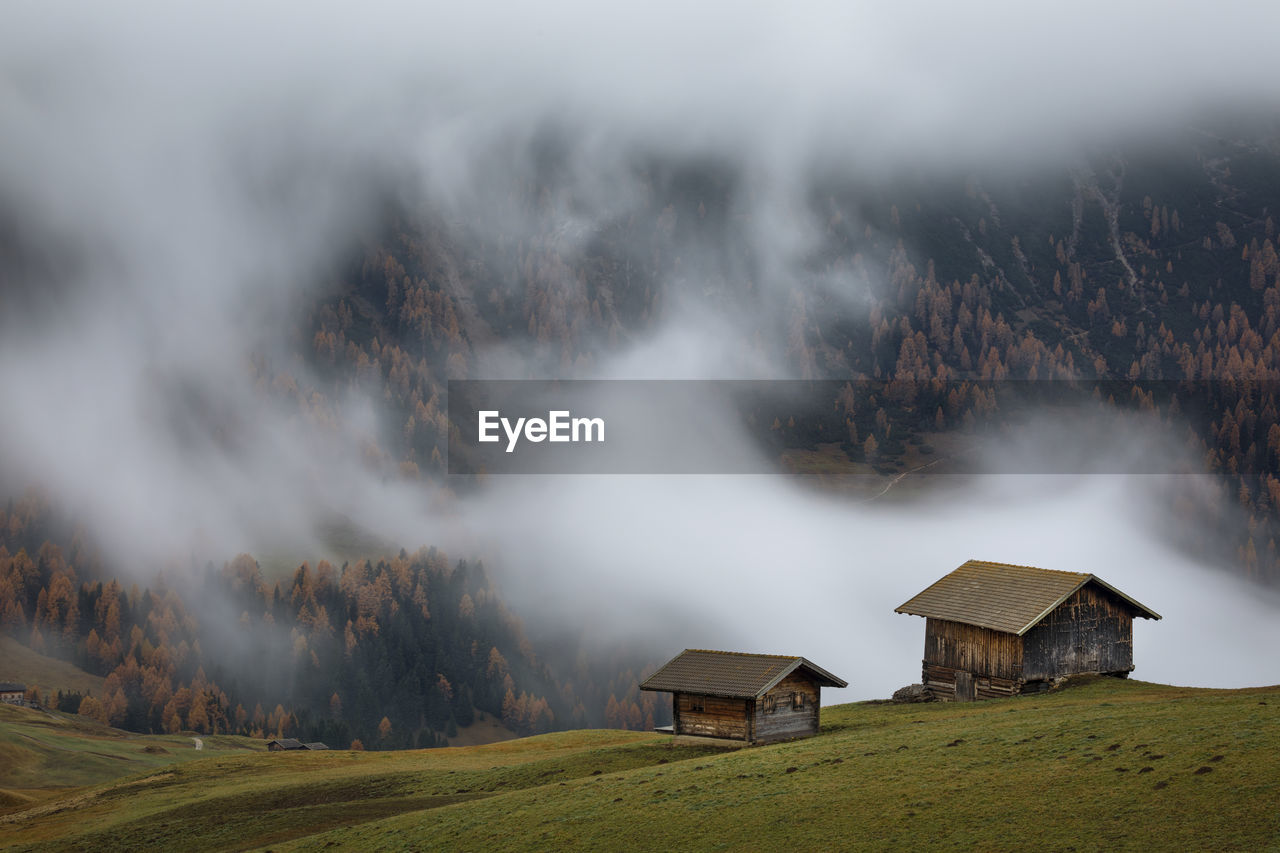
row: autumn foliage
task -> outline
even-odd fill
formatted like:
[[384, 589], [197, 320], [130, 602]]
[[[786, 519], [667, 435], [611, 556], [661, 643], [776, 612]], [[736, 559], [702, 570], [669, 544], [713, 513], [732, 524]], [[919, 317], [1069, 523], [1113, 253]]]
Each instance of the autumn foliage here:
[[[521, 734], [605, 723], [610, 681], [596, 687], [592, 672], [576, 673], [572, 683], [558, 681], [539, 658], [478, 564], [452, 563], [434, 548], [378, 560], [351, 561], [339, 569], [322, 560], [315, 568], [303, 563], [288, 579], [269, 584], [254, 558], [242, 554], [219, 568], [157, 577], [153, 585], [124, 587], [117, 579], [100, 579], [105, 570], [78, 534], [69, 550], [45, 541], [31, 557], [21, 541], [27, 528], [48, 530], [53, 511], [34, 494], [13, 503], [6, 517], [28, 523], [6, 525], [0, 544], [0, 608], [5, 632], [43, 653], [67, 659], [106, 679], [101, 695], [68, 697], [72, 710], [104, 723], [140, 732], [242, 733], [258, 737], [296, 737], [342, 745], [355, 741], [391, 748], [439, 745], [484, 712]], [[194, 596], [202, 603], [196, 614], [187, 606]]]

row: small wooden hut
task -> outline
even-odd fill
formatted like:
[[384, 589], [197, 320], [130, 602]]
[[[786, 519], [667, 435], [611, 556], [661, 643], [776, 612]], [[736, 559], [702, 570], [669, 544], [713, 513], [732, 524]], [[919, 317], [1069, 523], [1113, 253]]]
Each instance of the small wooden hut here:
[[267, 741], [267, 749], [270, 751], [285, 751], [304, 750], [308, 749], [307, 745], [294, 738], [281, 738]]
[[270, 751], [285, 751], [308, 750], [312, 751], [323, 750], [329, 750], [328, 746], [322, 742], [302, 742], [294, 738], [281, 738], [267, 741], [267, 749]]
[[642, 690], [668, 692], [673, 695], [673, 724], [670, 730], [675, 734], [734, 739], [754, 744], [815, 735], [820, 727], [820, 687], [846, 687], [848, 683], [801, 657], [686, 649], [639, 685]]
[[1014, 695], [1046, 689], [1054, 680], [1080, 673], [1098, 673], [1125, 676], [1133, 670], [1132, 621], [1135, 617], [1161, 619], [1160, 615], [1092, 574], [1048, 570], [1034, 567], [970, 560], [897, 608], [895, 612], [926, 617], [922, 683], [938, 698], [964, 700]]

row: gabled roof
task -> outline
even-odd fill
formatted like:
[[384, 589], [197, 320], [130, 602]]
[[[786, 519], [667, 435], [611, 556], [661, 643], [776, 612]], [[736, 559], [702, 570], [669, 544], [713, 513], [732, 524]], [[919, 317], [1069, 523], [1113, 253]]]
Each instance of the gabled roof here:
[[730, 698], [752, 698], [761, 696], [794, 671], [804, 668], [821, 686], [846, 687], [847, 683], [802, 657], [701, 650], [685, 650], [662, 667], [639, 686], [642, 690], [689, 693]]
[[1160, 620], [1159, 614], [1092, 574], [1050, 570], [1027, 566], [970, 560], [897, 608], [895, 612], [964, 623], [1022, 636], [1087, 583], [1095, 583], [1129, 604], [1136, 616]]
[[289, 750], [298, 750], [307, 748], [304, 744], [297, 739], [293, 738], [282, 738], [280, 739], [274, 739], [267, 741], [267, 745], [275, 744], [279, 745], [282, 749]]
[[307, 749], [310, 750], [328, 750], [329, 748], [324, 742], [309, 742], [302, 745]]
[[0, 692], [4, 692], [25, 691], [25, 685], [14, 682], [0, 682]]

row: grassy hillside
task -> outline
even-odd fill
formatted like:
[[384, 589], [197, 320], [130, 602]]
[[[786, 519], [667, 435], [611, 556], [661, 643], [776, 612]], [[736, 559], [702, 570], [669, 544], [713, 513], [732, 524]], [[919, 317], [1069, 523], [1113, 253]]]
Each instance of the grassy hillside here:
[[3, 828], [6, 841], [34, 849], [526, 849], [758, 849], [765, 846], [881, 849], [892, 844], [983, 849], [1074, 848], [1256, 849], [1280, 846], [1280, 818], [1274, 795], [1280, 787], [1280, 688], [1201, 690], [1102, 679], [1056, 694], [962, 705], [893, 706], [867, 703], [824, 709], [824, 733], [810, 740], [742, 750], [674, 745], [664, 736], [612, 731], [568, 732], [470, 748], [416, 752], [223, 755], [78, 793], [61, 809], [12, 814]]
[[74, 715], [0, 705], [0, 815], [49, 799], [55, 799], [68, 791], [140, 774], [199, 758], [264, 749], [262, 742], [242, 737], [206, 736], [201, 739], [202, 749], [197, 750], [192, 737], [178, 735], [144, 736], [120, 731]]
[[481, 714], [471, 726], [459, 728], [456, 736], [448, 739], [448, 745], [454, 747], [469, 747], [509, 740], [516, 738], [517, 734], [513, 732], [491, 716]]
[[43, 655], [21, 644], [11, 637], [0, 636], [0, 680], [21, 682], [29, 687], [37, 687], [47, 702], [56, 691], [75, 692], [102, 697], [104, 678], [90, 674], [67, 662]]

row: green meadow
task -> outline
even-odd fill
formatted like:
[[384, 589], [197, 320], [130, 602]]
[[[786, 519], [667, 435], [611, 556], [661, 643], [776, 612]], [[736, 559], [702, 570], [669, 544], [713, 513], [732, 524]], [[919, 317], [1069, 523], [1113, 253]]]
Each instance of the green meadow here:
[[[69, 751], [65, 771], [51, 760], [1, 784], [21, 789], [38, 783], [43, 773], [68, 788], [27, 805], [11, 803], [0, 816], [0, 844], [35, 850], [419, 850], [692, 849], [697, 850], [942, 848], [995, 850], [1280, 849], [1280, 687], [1225, 691], [1174, 687], [1102, 678], [1049, 694], [966, 704], [901, 705], [862, 703], [825, 708], [819, 737], [741, 750], [703, 743], [677, 744], [667, 735], [600, 730], [565, 732], [474, 747], [404, 752], [263, 753], [244, 750], [242, 738], [218, 738], [202, 753], [180, 749], [180, 738], [122, 738], [109, 750], [87, 731], [45, 732], [43, 743]], [[0, 742], [7, 751], [33, 722], [0, 717]], [[111, 754], [151, 764], [128, 765], [116, 778], [87, 781], [110, 770]], [[156, 743], [170, 752], [136, 757], [139, 743]]]
[[[216, 756], [263, 751], [262, 741], [230, 736], [202, 736], [202, 749], [197, 751], [192, 737], [179, 735], [138, 735], [113, 729], [73, 714], [0, 705], [0, 826], [13, 826], [9, 814], [35, 804], [58, 800], [65, 795], [76, 794], [110, 780], [125, 779], [184, 762]], [[0, 841], [0, 845], [11, 842], [12, 838]]]

